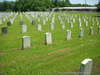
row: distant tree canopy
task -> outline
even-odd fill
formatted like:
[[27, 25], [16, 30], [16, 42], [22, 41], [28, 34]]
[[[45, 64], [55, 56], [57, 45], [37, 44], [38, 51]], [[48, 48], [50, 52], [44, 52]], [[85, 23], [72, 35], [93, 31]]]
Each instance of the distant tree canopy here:
[[54, 8], [59, 7], [73, 6], [83, 6], [85, 5], [77, 4], [70, 4], [70, 1], [68, 0], [63, 1], [55, 2], [52, 0], [17, 0], [14, 2], [8, 1], [0, 2], [0, 11], [43, 11]]
[[96, 10], [100, 12], [100, 2], [96, 5], [98, 9]]

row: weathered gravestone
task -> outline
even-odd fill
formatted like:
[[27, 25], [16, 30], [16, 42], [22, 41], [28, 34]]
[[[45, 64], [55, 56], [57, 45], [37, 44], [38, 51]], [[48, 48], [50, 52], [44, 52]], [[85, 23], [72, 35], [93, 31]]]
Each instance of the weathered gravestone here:
[[93, 27], [91, 26], [89, 30], [89, 34], [92, 35], [93, 35], [94, 31], [93, 33]]
[[7, 35], [8, 31], [8, 27], [2, 27], [1, 31], [2, 29], [2, 35]]
[[24, 24], [22, 26], [22, 33], [27, 32], [27, 26], [28, 25]]
[[91, 75], [92, 70], [92, 66], [93, 62], [92, 59], [86, 59], [81, 62], [80, 70], [80, 74], [78, 75]]
[[46, 32], [45, 35], [45, 44], [47, 45], [52, 44], [52, 36], [50, 32]]
[[22, 49], [29, 48], [30, 48], [31, 44], [30, 43], [30, 36], [23, 36], [22, 39]]
[[66, 32], [66, 40], [71, 40], [71, 32], [72, 31], [68, 30]]
[[80, 35], [78, 36], [83, 37], [84, 36], [84, 32], [82, 28], [80, 28]]

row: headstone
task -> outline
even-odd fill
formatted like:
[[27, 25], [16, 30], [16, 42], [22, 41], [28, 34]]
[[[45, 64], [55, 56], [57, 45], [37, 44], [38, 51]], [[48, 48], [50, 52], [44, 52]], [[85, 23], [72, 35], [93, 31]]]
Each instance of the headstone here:
[[86, 23], [86, 28], [88, 25], [88, 21], [84, 22]]
[[22, 41], [22, 49], [29, 48], [30, 48], [30, 36], [23, 36]]
[[54, 30], [54, 23], [51, 23], [51, 30]]
[[52, 36], [50, 32], [46, 32], [45, 35], [45, 44], [47, 45], [52, 44]]
[[81, 62], [80, 70], [80, 74], [78, 75], [91, 75], [92, 67], [93, 62], [92, 59], [86, 59]]
[[73, 28], [73, 23], [72, 24], [71, 22], [70, 27]]
[[42, 30], [42, 27], [39, 23], [37, 26], [37, 30], [40, 31]]
[[28, 25], [24, 24], [22, 26], [22, 33], [27, 32], [27, 26]]
[[66, 40], [70, 40], [71, 38], [71, 32], [72, 31], [68, 30], [66, 32]]
[[89, 32], [90, 35], [93, 35], [94, 31], [93, 33], [93, 27], [90, 27]]
[[83, 37], [84, 36], [84, 32], [82, 28], [80, 28], [80, 37]]
[[2, 35], [7, 35], [8, 31], [8, 27], [2, 27]]
[[65, 26], [64, 22], [61, 22], [61, 26], [63, 30], [65, 27]]

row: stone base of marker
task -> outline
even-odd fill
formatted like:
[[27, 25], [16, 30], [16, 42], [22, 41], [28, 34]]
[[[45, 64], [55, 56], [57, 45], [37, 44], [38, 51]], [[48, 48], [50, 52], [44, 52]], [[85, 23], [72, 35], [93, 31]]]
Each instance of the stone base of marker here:
[[71, 40], [71, 32], [72, 31], [68, 30], [66, 32], [66, 40]]
[[31, 45], [30, 40], [30, 36], [23, 36], [22, 39], [22, 49], [30, 48]]
[[45, 44], [48, 45], [52, 44], [52, 36], [50, 32], [46, 32], [45, 35]]
[[92, 59], [86, 59], [81, 62], [80, 70], [80, 74], [78, 75], [91, 75], [92, 70], [92, 66], [93, 62]]
[[2, 27], [1, 31], [2, 29], [2, 35], [7, 35], [8, 31], [8, 27]]

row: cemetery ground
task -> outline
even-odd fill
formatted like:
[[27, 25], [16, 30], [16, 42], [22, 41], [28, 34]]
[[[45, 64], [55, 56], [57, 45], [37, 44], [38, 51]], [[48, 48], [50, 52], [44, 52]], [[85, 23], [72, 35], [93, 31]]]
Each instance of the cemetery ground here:
[[[36, 24], [40, 24], [42, 25], [42, 29], [41, 31], [37, 31], [36, 27], [30, 23], [29, 19], [25, 16], [25, 13], [19, 14], [16, 17], [13, 24], [12, 25], [8, 27], [8, 34], [6, 35], [2, 35], [1, 28], [5, 26], [7, 26], [7, 24], [6, 24], [9, 19], [9, 18], [4, 22], [0, 25], [0, 75], [79, 75], [75, 72], [79, 72], [80, 68], [80, 62], [87, 58], [89, 58], [93, 59], [93, 66], [92, 75], [100, 75], [100, 33], [98, 33], [98, 27], [100, 24], [100, 22], [98, 26], [96, 19], [98, 19], [98, 23], [100, 21], [100, 17], [96, 17], [99, 16], [100, 16], [100, 14], [92, 13], [66, 13], [58, 12], [60, 13], [55, 12], [55, 26], [54, 30], [52, 30], [50, 29], [51, 19], [52, 17], [48, 17], [48, 22], [47, 20], [45, 24], [42, 24], [42, 20], [41, 22], [38, 22], [38, 18], [36, 18]], [[70, 27], [70, 23], [64, 20], [63, 16], [62, 19], [63, 23], [64, 21], [65, 27], [63, 30], [61, 27], [61, 25], [58, 20], [58, 16], [63, 14], [73, 16], [71, 15], [76, 15], [80, 16], [82, 23], [81, 29], [82, 27], [84, 30], [84, 35], [83, 37], [79, 37], [80, 31], [80, 29], [78, 21], [79, 17], [75, 17], [75, 21], [74, 23], [71, 19], [70, 22], [73, 22], [73, 28]], [[30, 48], [22, 49], [22, 37], [24, 36], [30, 36], [31, 46]], [[52, 34], [52, 44], [48, 45], [45, 44], [45, 32], [51, 32]], [[20, 19], [21, 20], [27, 25], [27, 32], [23, 33], [22, 32], [21, 27], [22, 27], [19, 23]], [[66, 40], [66, 31], [67, 29], [71, 30], [71, 38], [70, 40]], [[89, 17], [91, 18], [84, 20], [87, 21], [88, 21], [88, 26], [85, 26], [85, 22], [83, 20], [81, 16], [84, 16]], [[93, 35], [89, 35], [89, 30], [90, 26], [92, 26], [94, 31], [94, 33]], [[31, 16], [27, 14], [30, 18]], [[69, 18], [68, 16], [65, 18]], [[12, 18], [12, 16], [9, 17]]]

